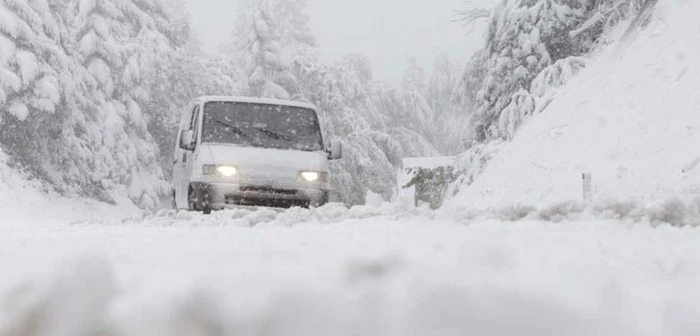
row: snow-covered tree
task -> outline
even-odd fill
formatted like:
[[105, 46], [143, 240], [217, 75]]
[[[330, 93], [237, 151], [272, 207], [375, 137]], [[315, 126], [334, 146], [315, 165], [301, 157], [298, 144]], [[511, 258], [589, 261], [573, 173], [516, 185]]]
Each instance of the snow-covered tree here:
[[446, 55], [442, 55], [436, 59], [434, 67], [431, 72], [426, 71], [415, 59], [411, 59], [404, 74], [401, 87], [397, 88], [385, 83], [375, 83], [371, 85], [374, 103], [385, 121], [388, 133], [397, 138], [404, 149], [404, 154], [408, 156], [431, 156], [458, 152], [462, 135], [467, 127], [467, 116], [464, 112], [467, 108], [454, 96], [460, 82], [461, 70], [452, 63]]
[[427, 92], [428, 102], [432, 110], [438, 113], [453, 113], [453, 97], [457, 88], [460, 79], [461, 69], [454, 64], [446, 54], [441, 54], [435, 61], [433, 69], [429, 80]]
[[248, 81], [248, 94], [255, 96], [285, 99], [298, 97], [300, 93], [296, 79], [292, 75], [290, 71], [294, 58], [308, 48], [316, 44], [308, 26], [308, 19], [304, 13], [306, 6], [305, 0], [240, 0], [241, 9], [235, 34], [234, 49], [236, 56], [244, 66]]
[[369, 86], [373, 89], [370, 94], [373, 102], [372, 105], [377, 110], [377, 114], [384, 120], [384, 128], [385, 132], [392, 136], [401, 147], [401, 152], [403, 157], [412, 157], [435, 156], [441, 154], [423, 132], [424, 127], [415, 127], [419, 123], [411, 119], [422, 115], [412, 110], [416, 105], [409, 104], [410, 95], [399, 89], [393, 86], [383, 82], [376, 82]]
[[477, 126], [484, 131], [477, 135], [478, 141], [499, 137], [496, 125], [502, 111], [511, 103], [512, 95], [522, 89], [528, 90], [533, 79], [545, 68], [556, 61], [569, 56], [582, 55], [588, 51], [593, 42], [590, 35], [584, 34], [572, 39], [568, 34], [586, 20], [587, 8], [582, 2], [566, 0], [544, 0], [540, 1], [522, 0], [504, 0], [496, 7], [490, 23], [484, 57], [488, 71], [477, 97], [479, 118]]
[[64, 0], [3, 0], [0, 5], [0, 111], [4, 111], [1, 144], [15, 160], [33, 170], [35, 175], [48, 181], [60, 190], [107, 198], [110, 192], [124, 186], [133, 200], [142, 206], [154, 207], [158, 196], [166, 187], [158, 161], [158, 151], [148, 130], [149, 114], [141, 107], [150, 98], [140, 70], [148, 68], [163, 53], [176, 47], [178, 33], [170, 29], [183, 29], [182, 23], [171, 19], [169, 10], [160, 0]]
[[408, 67], [404, 74], [401, 88], [405, 98], [405, 107], [402, 115], [396, 116], [396, 119], [401, 120], [403, 126], [423, 134], [427, 134], [433, 130], [433, 123], [434, 111], [427, 100], [428, 88], [428, 76], [422, 66], [414, 59], [410, 59]]
[[477, 96], [487, 74], [487, 69], [483, 50], [472, 55], [464, 68], [452, 98], [454, 104], [461, 106], [467, 107], [470, 112], [475, 109], [477, 105]]
[[469, 115], [467, 112], [472, 108], [468, 104], [464, 104], [457, 96], [458, 88], [460, 84], [461, 67], [456, 66], [447, 55], [443, 54], [436, 59], [432, 72], [430, 76], [426, 98], [430, 107], [433, 112], [433, 120], [434, 128], [428, 136], [432, 143], [444, 154], [454, 154], [458, 152], [460, 148], [464, 132], [468, 128], [466, 124]]
[[622, 21], [634, 15], [640, 11], [643, 5], [647, 5], [656, 0], [646, 1], [648, 0], [594, 0], [587, 2], [587, 8], [589, 12], [587, 15], [587, 20], [578, 27], [570, 32], [570, 36], [574, 37], [584, 32], [593, 31], [601, 32], [612, 28]]
[[[176, 36], [169, 31], [172, 26], [162, 2], [134, 0], [113, 0], [109, 1], [80, 1], [75, 20], [76, 37], [79, 50], [78, 58], [91, 77], [86, 80], [94, 86], [96, 95], [91, 98], [96, 107], [86, 112], [86, 131], [91, 138], [102, 138], [102, 150], [106, 151], [95, 163], [103, 167], [97, 171], [105, 171], [102, 181], [110, 176], [117, 177], [117, 181], [128, 185], [129, 194], [132, 199], [141, 199], [163, 190], [152, 190], [163, 178], [159, 163], [158, 152], [148, 128], [149, 114], [142, 107], [151, 99], [142, 72], [156, 65], [175, 46], [168, 36]], [[109, 172], [109, 166], [119, 167], [116, 171]], [[154, 201], [143, 200], [139, 203], [148, 205]], [[102, 127], [105, 120], [109, 120], [106, 127]], [[107, 156], [107, 152], [117, 154]], [[161, 182], [162, 188], [168, 188]]]
[[272, 15], [281, 34], [282, 41], [288, 52], [294, 54], [302, 52], [309, 48], [317, 45], [317, 41], [310, 28], [310, 17], [306, 14], [307, 6], [307, 0], [268, 0], [271, 6]]
[[[463, 80], [463, 91], [474, 84], [468, 81], [476, 76], [469, 75], [470, 69], [485, 69], [483, 83], [475, 97], [478, 113], [472, 118], [477, 142], [483, 142], [498, 138], [510, 138], [524, 116], [541, 111], [524, 101], [547, 95], [543, 92], [526, 99], [524, 93], [530, 93], [532, 82], [545, 70], [551, 81], [564, 82], [586, 65], [579, 56], [586, 55], [600, 41], [603, 33], [623, 20], [631, 17], [655, 0], [598, 0], [584, 1], [562, 0], [503, 0], [491, 11], [486, 48], [470, 62], [478, 67], [468, 67]], [[471, 8], [462, 12], [462, 19], [468, 22], [485, 17], [484, 11]], [[548, 71], [549, 67], [554, 67], [554, 72]], [[551, 78], [561, 74], [559, 79]], [[471, 93], [461, 95], [469, 97]]]

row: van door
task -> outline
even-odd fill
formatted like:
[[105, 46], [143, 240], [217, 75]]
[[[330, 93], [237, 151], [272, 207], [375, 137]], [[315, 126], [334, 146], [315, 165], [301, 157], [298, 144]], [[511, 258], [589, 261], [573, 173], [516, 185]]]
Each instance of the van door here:
[[192, 179], [193, 165], [197, 148], [196, 146], [199, 137], [198, 133], [199, 115], [199, 105], [197, 102], [194, 106], [189, 119], [180, 130], [180, 133], [184, 130], [191, 130], [194, 134], [194, 141], [195, 147], [190, 150], [182, 149], [179, 147], [181, 134], [178, 135], [178, 140], [175, 161], [173, 184], [177, 190], [176, 195], [176, 201], [179, 209], [186, 209], [188, 206], [188, 188]]
[[200, 139], [199, 132], [200, 108], [200, 104], [196, 104], [193, 111], [193, 114], [190, 125], [190, 129], [194, 135], [193, 142], [194, 146], [192, 150], [186, 151], [184, 167], [184, 175], [187, 182], [185, 186], [185, 191], [188, 188], [193, 176], [194, 163], [196, 160], [198, 149], [199, 137]]
[[184, 150], [180, 148], [181, 134], [189, 125], [185, 122], [191, 120], [192, 104], [190, 103], [185, 107], [175, 138], [173, 157], [172, 189], [174, 201], [174, 207], [177, 209], [181, 209], [184, 207], [181, 196], [182, 192], [181, 188], [182, 184], [184, 167], [183, 166], [183, 160]]

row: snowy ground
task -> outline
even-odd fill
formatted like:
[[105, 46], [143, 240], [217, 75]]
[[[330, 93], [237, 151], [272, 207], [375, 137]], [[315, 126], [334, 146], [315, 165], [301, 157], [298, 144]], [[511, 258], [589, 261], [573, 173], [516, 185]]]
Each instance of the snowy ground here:
[[[131, 206], [110, 206], [46, 195], [0, 162], [0, 336], [315, 335], [700, 335], [700, 285], [700, 213], [698, 153], [693, 144], [700, 143], [698, 49], [698, 23], [691, 13], [700, 9], [697, 1], [662, 1], [656, 19], [621, 55], [603, 54], [563, 92], [542, 115], [532, 119], [490, 164], [473, 186], [451, 201], [442, 213], [413, 208], [406, 202], [372, 205], [350, 209], [334, 205], [312, 211], [233, 210], [207, 215], [167, 212], [144, 215]], [[593, 172], [596, 196], [591, 203], [580, 203], [580, 173]]]
[[0, 225], [0, 335], [93, 335], [99, 331], [115, 335], [463, 335], [698, 335], [700, 327], [695, 315], [700, 309], [700, 230], [611, 220], [565, 220], [559, 223], [528, 219], [515, 223], [484, 219], [465, 221], [423, 210], [389, 205], [348, 209], [334, 205], [313, 211], [231, 210], [205, 217], [197, 214], [166, 212], [132, 220], [107, 219], [67, 222], [61, 225]]

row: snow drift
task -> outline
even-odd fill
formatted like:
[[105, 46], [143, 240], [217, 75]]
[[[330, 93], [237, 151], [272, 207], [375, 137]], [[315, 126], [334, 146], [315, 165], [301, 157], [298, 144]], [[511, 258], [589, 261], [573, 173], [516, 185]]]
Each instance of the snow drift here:
[[[697, 335], [700, 328], [696, 320], [700, 295], [696, 280], [700, 272], [700, 231], [669, 227], [653, 228], [647, 226], [625, 227], [613, 221], [576, 222], [565, 225], [528, 221], [515, 224], [490, 221], [464, 226], [412, 217], [359, 219], [336, 223], [327, 208], [326, 220], [286, 229], [288, 218], [269, 219], [269, 213], [252, 220], [268, 225], [218, 227], [212, 217], [212, 226], [191, 227], [184, 223], [160, 226], [158, 218], [132, 224], [63, 226], [51, 231], [26, 228], [3, 232], [0, 236], [0, 269], [6, 270], [0, 280], [0, 336], [111, 335], [115, 336], [200, 335], [461, 335]], [[236, 216], [236, 211], [216, 214]]]
[[543, 206], [564, 202], [582, 201], [582, 173], [589, 173], [593, 175], [594, 202], [628, 201], [640, 204], [663, 202], [670, 198], [693, 199], [700, 191], [700, 128], [700, 45], [694, 42], [700, 34], [700, 27], [694, 17], [686, 14], [700, 12], [700, 2], [676, 0], [659, 3], [649, 25], [641, 31], [595, 55], [587, 68], [569, 83], [540, 115], [533, 117], [520, 128], [512, 141], [501, 146], [481, 175], [476, 178], [471, 186], [463, 188], [448, 204], [450, 209], [505, 207], [521, 204]]
[[39, 181], [30, 179], [28, 174], [13, 167], [8, 166], [8, 157], [0, 148], [0, 231], [15, 228], [29, 226], [51, 226], [62, 225], [66, 223], [87, 221], [99, 218], [125, 218], [136, 217], [143, 212], [132, 203], [125, 188], [115, 190], [111, 196], [116, 201], [113, 205], [76, 197], [70, 197], [51, 192], [51, 188]]

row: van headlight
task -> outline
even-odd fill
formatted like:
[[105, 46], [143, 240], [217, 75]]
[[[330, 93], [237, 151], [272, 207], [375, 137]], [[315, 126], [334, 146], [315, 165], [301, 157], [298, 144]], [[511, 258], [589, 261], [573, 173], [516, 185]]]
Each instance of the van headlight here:
[[230, 166], [203, 165], [203, 175], [213, 175], [218, 174], [224, 177], [231, 177], [237, 175], [238, 171], [236, 167]]
[[309, 182], [325, 182], [327, 179], [327, 173], [322, 172], [308, 171], [302, 171], [300, 174], [302, 180]]

